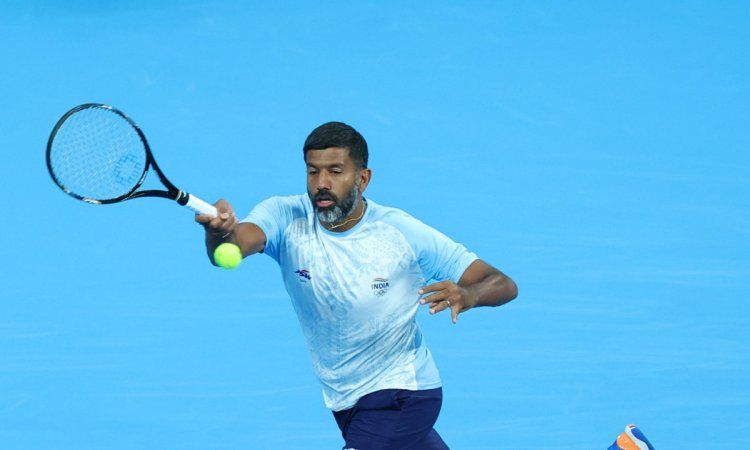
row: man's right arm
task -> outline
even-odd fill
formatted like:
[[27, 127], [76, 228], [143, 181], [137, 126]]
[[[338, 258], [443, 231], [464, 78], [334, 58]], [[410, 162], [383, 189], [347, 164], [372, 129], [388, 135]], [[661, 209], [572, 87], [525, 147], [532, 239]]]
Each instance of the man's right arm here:
[[221, 244], [227, 242], [235, 243], [241, 250], [243, 257], [263, 251], [266, 241], [266, 235], [258, 226], [252, 223], [239, 223], [231, 205], [226, 200], [220, 200], [214, 204], [219, 214], [215, 217], [207, 215], [196, 215], [195, 221], [204, 226], [205, 232], [205, 243], [208, 256], [212, 263], [216, 265], [213, 256], [215, 248]]

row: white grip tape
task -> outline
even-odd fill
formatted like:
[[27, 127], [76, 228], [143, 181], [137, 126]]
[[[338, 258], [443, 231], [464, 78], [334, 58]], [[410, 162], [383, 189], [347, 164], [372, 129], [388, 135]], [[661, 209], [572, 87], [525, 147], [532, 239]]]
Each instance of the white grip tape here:
[[188, 200], [185, 206], [191, 209], [200, 214], [207, 214], [215, 217], [218, 215], [217, 210], [214, 206], [202, 200], [195, 196], [188, 194]]

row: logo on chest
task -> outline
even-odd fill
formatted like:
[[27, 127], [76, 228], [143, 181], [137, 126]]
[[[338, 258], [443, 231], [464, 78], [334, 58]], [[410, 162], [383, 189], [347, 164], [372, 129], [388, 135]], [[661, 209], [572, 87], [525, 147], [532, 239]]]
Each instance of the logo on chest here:
[[388, 291], [390, 287], [389, 280], [386, 278], [373, 278], [371, 285], [372, 291], [377, 297], [381, 297], [385, 295]]
[[306, 269], [300, 269], [294, 272], [299, 276], [299, 281], [304, 282], [311, 280], [311, 276], [309, 271]]

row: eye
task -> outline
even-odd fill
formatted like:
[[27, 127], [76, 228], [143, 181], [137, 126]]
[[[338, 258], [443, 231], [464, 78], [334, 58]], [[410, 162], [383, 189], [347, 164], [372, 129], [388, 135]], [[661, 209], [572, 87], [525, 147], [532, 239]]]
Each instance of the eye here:
[[308, 175], [315, 175], [317, 172], [317, 170], [312, 168], [308, 168], [308, 172], [307, 170]]

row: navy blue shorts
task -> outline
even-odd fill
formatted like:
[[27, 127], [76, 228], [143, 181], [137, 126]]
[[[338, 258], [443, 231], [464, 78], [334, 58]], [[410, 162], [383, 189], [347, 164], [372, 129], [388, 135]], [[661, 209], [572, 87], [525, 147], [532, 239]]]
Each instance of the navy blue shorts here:
[[395, 389], [380, 390], [361, 397], [353, 408], [333, 413], [345, 441], [344, 449], [369, 450], [448, 450], [447, 446], [433, 427], [439, 414], [442, 403], [442, 388], [415, 391]]

